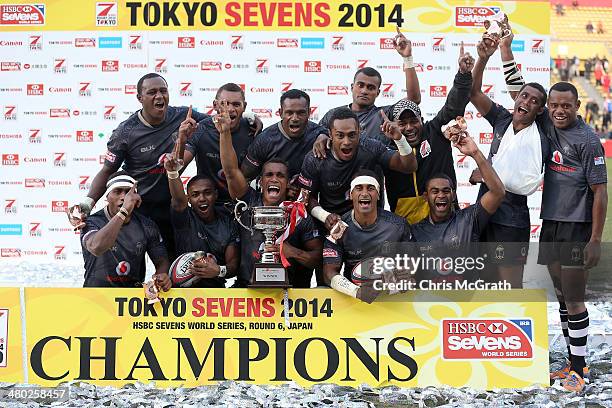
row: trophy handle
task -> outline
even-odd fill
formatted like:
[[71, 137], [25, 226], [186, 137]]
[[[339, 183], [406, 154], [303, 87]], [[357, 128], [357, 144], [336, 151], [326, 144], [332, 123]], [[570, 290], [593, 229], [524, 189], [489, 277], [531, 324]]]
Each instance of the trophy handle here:
[[252, 233], [254, 232], [252, 228], [248, 226], [245, 225], [241, 220], [241, 216], [244, 212], [248, 210], [248, 204], [243, 201], [239, 200], [234, 208], [234, 213], [236, 221], [244, 228]]

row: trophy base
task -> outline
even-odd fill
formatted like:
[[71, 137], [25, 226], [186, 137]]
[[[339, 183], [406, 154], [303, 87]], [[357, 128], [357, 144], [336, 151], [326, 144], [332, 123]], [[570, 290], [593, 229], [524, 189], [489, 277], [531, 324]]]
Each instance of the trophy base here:
[[288, 288], [293, 286], [289, 284], [287, 270], [279, 263], [256, 263], [254, 269], [251, 279], [251, 281], [248, 287], [259, 288]]

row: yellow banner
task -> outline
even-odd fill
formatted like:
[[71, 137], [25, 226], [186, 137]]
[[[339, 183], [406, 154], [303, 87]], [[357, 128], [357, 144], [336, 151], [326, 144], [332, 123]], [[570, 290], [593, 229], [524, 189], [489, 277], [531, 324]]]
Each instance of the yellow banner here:
[[19, 288], [0, 288], [0, 381], [5, 382], [15, 382], [20, 383], [24, 381], [22, 343], [22, 325], [20, 305], [20, 292]]
[[439, 1], [421, 0], [399, 2], [394, 0], [362, 1], [321, 0], [305, 1], [228, 1], [220, 2], [152, 1], [80, 1], [48, 0], [42, 3], [17, 0], [0, 6], [0, 30], [19, 31], [61, 31], [156, 30], [275, 31], [327, 31], [352, 32], [356, 30], [372, 32], [393, 31], [398, 25], [408, 32], [429, 32], [482, 33], [482, 20], [500, 10], [504, 11], [509, 17], [515, 32], [519, 34], [536, 34], [547, 35], [550, 31], [549, 22], [550, 2], [528, 1], [479, 1], [443, 0]]
[[420, 292], [385, 297], [369, 305], [329, 289], [289, 290], [289, 327], [285, 322], [281, 290], [204, 290], [172, 289], [158, 304], [148, 305], [138, 290], [106, 289], [55, 289], [27, 288], [26, 293], [28, 379], [30, 383], [52, 386], [64, 381], [81, 380], [96, 384], [117, 386], [136, 381], [155, 381], [158, 386], [195, 386], [227, 380], [247, 381], [262, 384], [281, 384], [292, 380], [304, 387], [323, 382], [354, 386], [365, 383], [375, 386], [395, 385], [405, 387], [434, 385], [465, 386], [486, 389], [548, 384], [548, 344], [545, 295], [543, 291], [481, 292]]

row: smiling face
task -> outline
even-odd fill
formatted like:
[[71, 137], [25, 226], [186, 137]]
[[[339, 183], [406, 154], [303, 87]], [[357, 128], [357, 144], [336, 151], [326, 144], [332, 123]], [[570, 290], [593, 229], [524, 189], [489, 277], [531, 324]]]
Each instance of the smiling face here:
[[292, 138], [298, 138], [303, 136], [309, 119], [310, 108], [306, 99], [304, 98], [294, 98], [292, 99], [288, 98], [283, 101], [280, 109], [281, 125], [285, 133]]
[[542, 101], [544, 100], [545, 96], [537, 89], [528, 85], [519, 92], [519, 94], [515, 100], [513, 116], [513, 124], [529, 125], [534, 122], [538, 114], [542, 113], [543, 109]]
[[358, 123], [352, 118], [346, 119], [335, 119], [331, 127], [331, 139], [332, 149], [337, 158], [343, 161], [350, 161], [356, 153], [359, 143], [359, 139], [360, 131]]
[[218, 103], [223, 100], [226, 100], [228, 103], [227, 108], [231, 121], [230, 126], [232, 130], [236, 130], [239, 127], [240, 121], [247, 105], [241, 93], [237, 92], [222, 90], [219, 94], [217, 98], [213, 102], [213, 106], [218, 113]]
[[154, 77], [143, 80], [141, 94], [137, 95], [138, 100], [142, 103], [142, 113], [145, 119], [152, 125], [156, 125], [160, 124], [164, 121], [169, 102], [169, 96], [167, 84], [163, 78], [159, 77]]
[[421, 137], [423, 125], [420, 116], [415, 116], [411, 111], [407, 110], [400, 115], [398, 122], [398, 126], [400, 130], [412, 148], [418, 146], [421, 141]]
[[208, 220], [214, 218], [214, 207], [218, 194], [211, 180], [207, 179], [200, 179], [190, 184], [187, 192], [189, 203], [197, 216], [204, 220]]
[[577, 118], [578, 110], [580, 106], [580, 101], [575, 97], [571, 91], [566, 91], [562, 92], [554, 90], [551, 90], [548, 101], [549, 115], [554, 126], [559, 129], [564, 129], [572, 126], [576, 122]]
[[376, 211], [379, 194], [374, 185], [370, 184], [358, 184], [351, 190], [351, 199], [353, 204], [353, 208], [356, 213], [363, 215], [367, 215]]
[[354, 82], [351, 86], [352, 95], [354, 104], [362, 108], [366, 108], [374, 104], [376, 98], [380, 92], [380, 80], [375, 76], [368, 76], [363, 73], [360, 73], [355, 76]]
[[455, 195], [449, 180], [442, 178], [433, 178], [427, 184], [427, 188], [424, 195], [429, 205], [431, 218], [434, 222], [445, 221], [450, 217], [453, 207], [453, 203], [455, 199]]
[[284, 164], [271, 162], [273, 163], [266, 163], [263, 168], [260, 182], [264, 205], [277, 205], [286, 199], [288, 184], [288, 169]]

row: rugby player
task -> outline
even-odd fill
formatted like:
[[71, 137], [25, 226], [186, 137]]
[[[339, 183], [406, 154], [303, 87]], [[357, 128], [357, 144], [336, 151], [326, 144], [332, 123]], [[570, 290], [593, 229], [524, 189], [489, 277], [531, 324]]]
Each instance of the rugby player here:
[[194, 275], [201, 278], [193, 286], [198, 287], [225, 287], [225, 279], [236, 275], [240, 262], [239, 235], [238, 226], [233, 217], [226, 215], [215, 210], [215, 204], [218, 196], [218, 192], [212, 179], [206, 176], [199, 174], [191, 178], [187, 184], [187, 193], [186, 195], [178, 172], [181, 167], [180, 162], [176, 157], [180, 148], [179, 142], [173, 153], [167, 156], [164, 164], [172, 197], [171, 204], [171, 219], [174, 230], [176, 247], [176, 254], [182, 254], [188, 252], [203, 251], [207, 253], [207, 257], [201, 262], [195, 262], [190, 269]]
[[292, 177], [300, 172], [305, 155], [312, 150], [315, 142], [318, 138], [325, 141], [329, 140], [328, 129], [309, 120], [310, 112], [310, 98], [308, 94], [300, 90], [292, 89], [283, 93], [280, 98], [280, 112], [281, 120], [265, 129], [254, 141], [250, 146], [246, 155], [246, 159], [242, 161], [241, 170], [245, 177], [250, 180], [255, 179], [260, 173], [263, 163], [273, 158], [283, 160], [289, 164], [289, 176]]
[[469, 95], [472, 84], [472, 70], [474, 63], [474, 58], [464, 51], [462, 43], [458, 63], [459, 69], [454, 79], [454, 83], [443, 106], [432, 120], [424, 123], [418, 104], [408, 99], [402, 99], [392, 106], [390, 112], [390, 118], [398, 123], [400, 130], [407, 140], [418, 162], [418, 170], [410, 175], [410, 181], [406, 183], [406, 175], [391, 171], [385, 172], [388, 200], [391, 211], [405, 218], [412, 224], [420, 221], [429, 215], [429, 207], [423, 195], [426, 181], [433, 175], [440, 173], [447, 175], [453, 183], [453, 189], [456, 185], [456, 179], [451, 144], [443, 135], [441, 127], [458, 116], [463, 116], [466, 106], [469, 101]]
[[[375, 172], [361, 168], [352, 178], [350, 185], [350, 195], [353, 206], [353, 210], [346, 213], [342, 216], [342, 220], [347, 226], [340, 238], [332, 240], [328, 237], [325, 241], [323, 253], [323, 269], [326, 283], [336, 290], [370, 304], [379, 293], [366, 283], [358, 287], [352, 279], [352, 272], [357, 265], [369, 258], [379, 256], [385, 253], [385, 245], [410, 242], [411, 238], [410, 227], [405, 219], [379, 207], [377, 203], [379, 199], [380, 185]], [[344, 264], [343, 274], [339, 273]]]
[[84, 287], [140, 287], [145, 277], [145, 251], [149, 256], [155, 266], [155, 273], [153, 277], [164, 291], [170, 290], [171, 282], [168, 275], [169, 261], [159, 230], [152, 220], [134, 211], [143, 202], [136, 189], [136, 181], [125, 172], [121, 171], [110, 175], [104, 196], [108, 202], [104, 208], [88, 217], [81, 232], [81, 241], [85, 270]]
[[[211, 118], [209, 117], [199, 122], [195, 130], [190, 126], [179, 127], [179, 135], [182, 140], [186, 140], [184, 155], [184, 168], [195, 158], [197, 166], [197, 174], [213, 180], [218, 193], [217, 202], [223, 204], [231, 202], [220, 160], [219, 147], [219, 134]], [[240, 86], [234, 83], [226, 83], [218, 89], [212, 106], [216, 109], [220, 100], [228, 100], [228, 111], [231, 121], [232, 142], [240, 163], [244, 159], [247, 149], [254, 139], [250, 121], [254, 118], [245, 118], [246, 103], [244, 92]], [[261, 121], [257, 119], [259, 130], [261, 130]]]
[[589, 316], [584, 300], [588, 270], [598, 264], [601, 251], [601, 239], [607, 211], [607, 174], [603, 147], [597, 135], [577, 114], [580, 104], [576, 88], [568, 82], [558, 82], [550, 88], [548, 100], [548, 113], [554, 127], [549, 132], [552, 153], [547, 157], [541, 211], [542, 225], [538, 263], [547, 265], [555, 287], [560, 306], [561, 325], [568, 345], [569, 363], [562, 369], [551, 374], [551, 379], [561, 378], [563, 387], [571, 391], [581, 392], [586, 384], [584, 378], [588, 371], [585, 360], [588, 336]]
[[[170, 259], [174, 259], [174, 240], [170, 217], [170, 195], [168, 185], [164, 177], [163, 156], [173, 150], [179, 127], [187, 116], [188, 107], [170, 107], [167, 81], [157, 73], [149, 73], [140, 78], [137, 84], [137, 98], [143, 108], [132, 115], [114, 130], [107, 144], [106, 158], [102, 168], [93, 179], [91, 187], [87, 195], [79, 204], [82, 215], [82, 221], [71, 219], [71, 223], [76, 227], [80, 225], [103, 194], [108, 177], [118, 170], [122, 164], [125, 171], [137, 181], [142, 202], [138, 209], [139, 212], [155, 221], [159, 228], [170, 255]], [[208, 115], [192, 112], [193, 122], [205, 119]]]
[[337, 223], [341, 216], [351, 209], [353, 203], [350, 197], [350, 182], [354, 173], [361, 168], [373, 170], [378, 166], [409, 174], [417, 169], [416, 159], [404, 137], [396, 124], [388, 120], [383, 111], [378, 113], [384, 119], [381, 126], [386, 136], [397, 144], [399, 151], [389, 149], [377, 140], [360, 135], [359, 121], [356, 114], [347, 108], [337, 108], [333, 113], [329, 121], [331, 137], [331, 148], [324, 159], [317, 159], [312, 151], [306, 155], [299, 178], [300, 185], [305, 194], [309, 194], [309, 207], [311, 214], [325, 225], [328, 231]]
[[[487, 61], [497, 48], [497, 44], [480, 41], [477, 47], [478, 58], [473, 71], [473, 84], [470, 98], [472, 103], [493, 128], [493, 139], [488, 157], [492, 162], [506, 188], [505, 198], [500, 207], [492, 217], [482, 238], [483, 241], [489, 242], [489, 260], [496, 278], [510, 283], [514, 289], [522, 287], [524, 265], [527, 259], [530, 236], [530, 219], [527, 197], [538, 189], [543, 178], [543, 164], [550, 153], [550, 145], [546, 136], [547, 118], [543, 113], [547, 98], [545, 89], [538, 83], [519, 84], [522, 80], [518, 71], [508, 71], [507, 79], [513, 82], [509, 89], [516, 97], [512, 114], [500, 104], [495, 103], [481, 91], [483, 74]], [[511, 58], [512, 35], [500, 42], [500, 49], [505, 68]], [[469, 181], [476, 183], [482, 181], [480, 176], [476, 170]], [[481, 197], [487, 190], [487, 185], [482, 184], [479, 193]]]
[[[251, 187], [239, 167], [237, 157], [231, 142], [230, 124], [231, 120], [225, 107], [227, 103], [221, 100], [219, 112], [214, 118], [214, 122], [220, 134], [220, 150], [222, 166], [226, 176], [230, 197], [246, 202], [250, 207], [257, 206], [277, 206], [285, 201], [288, 189], [289, 177], [288, 165], [282, 160], [276, 159], [269, 160], [262, 165], [262, 173], [258, 181], [260, 185], [261, 193]], [[311, 216], [301, 219], [283, 243], [281, 256], [285, 257], [292, 265], [287, 269], [290, 284], [297, 288], [309, 288], [313, 270], [321, 263], [322, 249], [323, 245]], [[241, 245], [241, 262], [235, 287], [246, 287], [250, 281], [254, 268], [254, 263], [261, 258], [261, 248], [265, 239], [262, 233], [258, 231], [252, 233], [241, 227], [240, 235]], [[267, 251], [279, 253], [280, 249], [277, 244], [263, 248]]]

